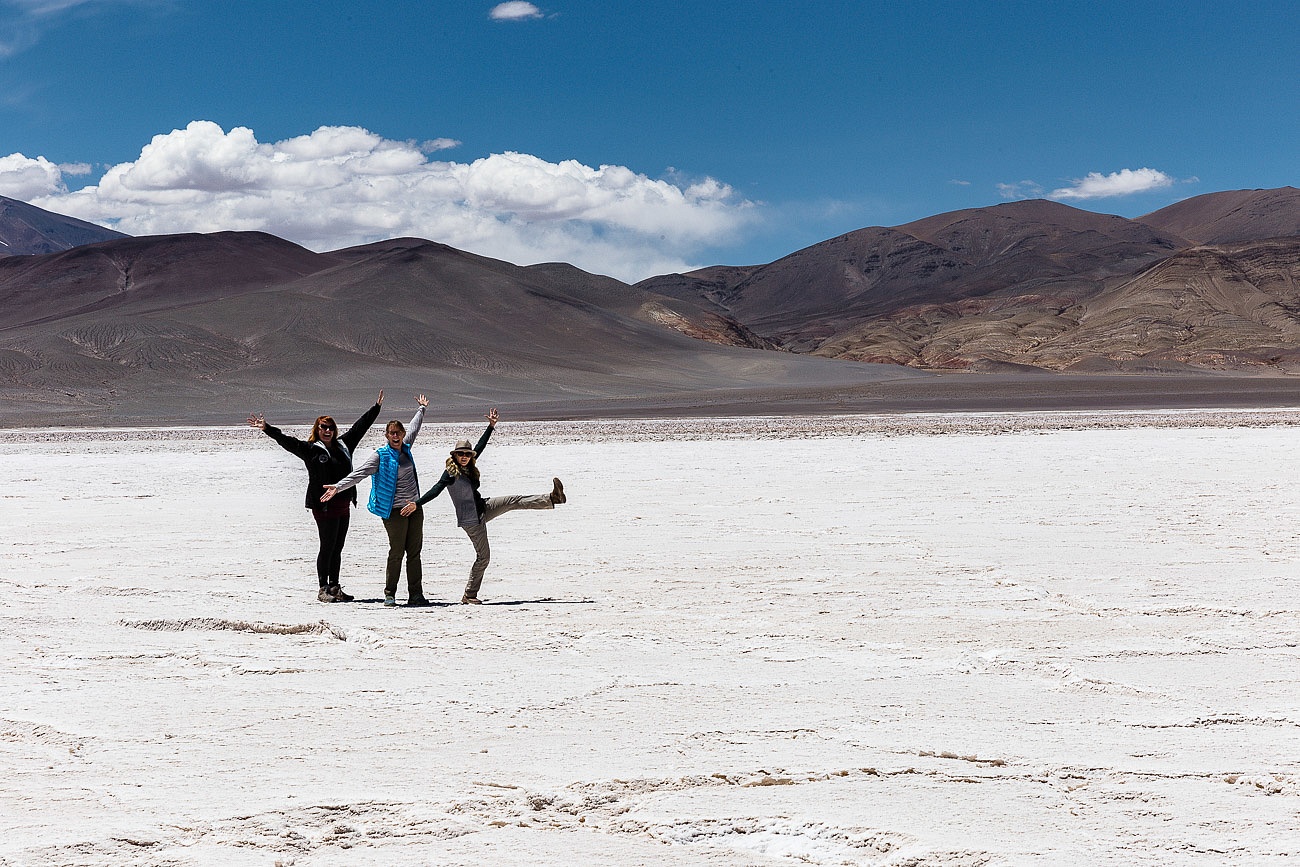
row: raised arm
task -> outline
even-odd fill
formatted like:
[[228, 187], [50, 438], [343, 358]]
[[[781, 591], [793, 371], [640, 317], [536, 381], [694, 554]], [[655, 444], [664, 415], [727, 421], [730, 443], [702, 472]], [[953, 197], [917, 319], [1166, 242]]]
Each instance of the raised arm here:
[[489, 440], [499, 419], [499, 414], [497, 408], [492, 408], [485, 416], [488, 420], [488, 425], [474, 449], [477, 455], [481, 455], [487, 446]]
[[377, 418], [381, 410], [383, 399], [383, 390], [381, 389], [374, 405], [365, 413], [344, 433], [338, 438], [347, 446], [350, 451], [354, 451], [361, 440]]
[[419, 394], [416, 399], [419, 405], [408, 427], [404, 442], [408, 446], [414, 443], [420, 428], [429, 402], [427, 398], [424, 394]]
[[261, 413], [250, 415], [247, 421], [250, 427], [261, 430], [283, 448], [301, 459], [306, 459], [311, 452], [311, 444], [282, 432], [279, 428], [267, 422]]

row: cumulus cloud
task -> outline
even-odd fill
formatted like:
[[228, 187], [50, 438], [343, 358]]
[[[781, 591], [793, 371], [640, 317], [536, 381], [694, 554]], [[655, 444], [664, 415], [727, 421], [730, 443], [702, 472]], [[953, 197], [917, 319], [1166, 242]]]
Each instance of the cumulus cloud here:
[[515, 21], [539, 18], [543, 17], [541, 10], [531, 2], [524, 2], [524, 0], [511, 0], [511, 2], [504, 2], [493, 7], [489, 14], [492, 19], [500, 21]]
[[65, 190], [60, 167], [43, 157], [29, 158], [18, 152], [0, 158], [0, 194], [18, 200], [27, 201], [37, 197], [57, 193]]
[[1050, 198], [1057, 199], [1083, 200], [1131, 195], [1169, 187], [1175, 182], [1173, 178], [1163, 172], [1149, 168], [1142, 168], [1137, 170], [1125, 169], [1105, 175], [1097, 172], [1089, 173], [1085, 178], [1073, 180], [1070, 186], [1057, 189], [1050, 194]]
[[360, 127], [321, 127], [310, 134], [274, 143], [259, 142], [251, 129], [239, 127], [226, 131], [214, 123], [196, 120], [183, 129], [155, 136], [134, 161], [111, 166], [97, 183], [69, 193], [55, 164], [17, 154], [0, 161], [0, 189], [21, 190], [21, 197], [40, 207], [112, 227], [132, 235], [239, 230], [263, 230], [321, 251], [401, 236], [421, 237], [521, 264], [563, 260], [592, 271], [630, 280], [693, 267], [689, 256], [707, 246], [731, 240], [756, 217], [754, 205], [711, 177], [690, 182], [655, 179], [618, 165], [588, 166], [573, 160], [553, 163], [528, 154], [505, 152], [462, 163], [430, 160], [425, 144], [388, 140]]

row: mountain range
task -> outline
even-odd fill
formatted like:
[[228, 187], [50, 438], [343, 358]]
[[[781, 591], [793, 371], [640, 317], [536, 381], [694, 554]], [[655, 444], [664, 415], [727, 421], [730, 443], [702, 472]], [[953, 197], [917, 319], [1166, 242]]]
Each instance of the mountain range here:
[[[230, 232], [130, 238], [1, 198], [0, 235], [11, 251], [48, 245], [51, 251], [0, 258], [0, 424], [226, 423], [254, 410], [289, 419], [368, 405], [376, 389], [430, 393], [444, 418], [474, 417], [490, 402], [530, 417], [692, 413], [1295, 403], [1300, 396], [1300, 354], [1300, 191], [1290, 188], [1206, 194], [1130, 221], [1046, 201], [1024, 201], [939, 215], [904, 225], [858, 229], [764, 265], [715, 267], [627, 284], [560, 263], [518, 266], [419, 239], [404, 238], [319, 254], [263, 232]], [[78, 244], [76, 231], [109, 235]]]
[[763, 266], [710, 268], [686, 274], [655, 277], [637, 284], [642, 289], [704, 302], [782, 348], [826, 357], [892, 363], [926, 369], [1157, 372], [1239, 371], [1285, 373], [1300, 370], [1300, 290], [1295, 283], [1300, 256], [1300, 190], [1289, 188], [1218, 193], [1196, 197], [1133, 220], [1084, 211], [1051, 201], [1032, 200], [943, 214], [900, 226], [861, 229], [812, 246]]
[[400, 239], [320, 254], [265, 233], [227, 232], [116, 239], [40, 256], [0, 257], [0, 423], [74, 423], [229, 422], [257, 409], [277, 417], [314, 416], [321, 402], [365, 407], [381, 386], [391, 394], [428, 392], [443, 414], [476, 417], [489, 402], [527, 409], [531, 415], [564, 414], [594, 405], [704, 403], [829, 387], [845, 387], [922, 374], [888, 366], [843, 362], [770, 350], [762, 339], [697, 302], [663, 296], [559, 263], [521, 267], [419, 239]]

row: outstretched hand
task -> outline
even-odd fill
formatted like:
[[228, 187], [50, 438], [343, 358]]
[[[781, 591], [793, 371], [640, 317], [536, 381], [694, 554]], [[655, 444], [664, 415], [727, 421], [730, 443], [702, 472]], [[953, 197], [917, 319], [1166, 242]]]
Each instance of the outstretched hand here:
[[258, 413], [259, 414], [252, 414], [248, 417], [247, 422], [250, 426], [264, 431], [266, 426], [266, 420], [262, 414]]
[[427, 407], [429, 403], [428, 398], [423, 394], [421, 394], [416, 397], [416, 402], [422, 407]]
[[380, 389], [376, 400], [376, 404], [382, 406], [384, 395], [384, 390]]
[[326, 485], [324, 488], [324, 492], [320, 498], [322, 502], [329, 502], [338, 492], [338, 488], [334, 485]]
[[494, 407], [489, 410], [485, 417], [488, 420], [489, 426], [495, 426], [499, 419], [499, 415], [498, 410]]

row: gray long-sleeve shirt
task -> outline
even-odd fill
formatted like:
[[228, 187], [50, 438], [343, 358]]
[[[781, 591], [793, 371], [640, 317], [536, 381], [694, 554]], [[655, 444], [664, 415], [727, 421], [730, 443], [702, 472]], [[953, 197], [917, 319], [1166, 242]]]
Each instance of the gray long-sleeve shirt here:
[[[399, 509], [408, 503], [414, 503], [419, 497], [414, 460], [402, 452], [399, 456], [399, 470], [393, 508]], [[336, 486], [339, 491], [345, 490], [358, 484], [361, 479], [371, 476], [378, 470], [380, 457], [377, 450], [371, 454], [347, 476], [337, 482]], [[408, 446], [413, 444], [421, 427], [426, 407], [421, 406], [416, 411], [409, 425], [403, 442]]]

